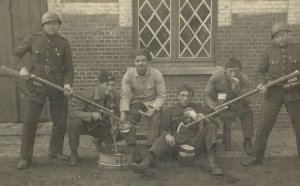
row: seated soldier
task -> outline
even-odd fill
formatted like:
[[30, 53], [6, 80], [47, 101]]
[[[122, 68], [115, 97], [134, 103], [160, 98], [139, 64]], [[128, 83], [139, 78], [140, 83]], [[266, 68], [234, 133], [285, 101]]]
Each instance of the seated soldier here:
[[[77, 151], [79, 144], [80, 135], [87, 134], [93, 136], [95, 140], [96, 146], [98, 151], [102, 142], [109, 144], [113, 143], [113, 138], [111, 132], [111, 125], [110, 121], [109, 116], [97, 111], [97, 108], [85, 102], [81, 101], [77, 101], [72, 105], [70, 107], [68, 126], [68, 134], [70, 150], [71, 150], [70, 165], [74, 166], [78, 164], [79, 157]], [[104, 70], [100, 72], [99, 79], [99, 84], [84, 93], [82, 96], [104, 107], [117, 113], [119, 109], [115, 107], [119, 107], [119, 96], [118, 92], [114, 89], [112, 87], [114, 83], [114, 78], [110, 72]]]
[[[248, 92], [250, 88], [250, 81], [248, 77], [242, 71], [242, 63], [238, 60], [234, 58], [229, 58], [224, 65], [224, 69], [215, 72], [210, 78], [208, 82], [204, 91], [204, 103], [210, 108], [217, 111], [220, 103], [229, 101]], [[241, 122], [242, 130], [244, 139], [243, 144], [244, 150], [247, 155], [252, 155], [252, 144], [251, 140], [254, 135], [253, 118], [253, 113], [250, 107], [251, 98], [248, 97], [238, 102], [237, 102], [230, 106], [229, 110], [235, 113]]]
[[[205, 119], [204, 122], [194, 124], [189, 126], [188, 128], [184, 127], [180, 127], [179, 132], [178, 129], [180, 123], [187, 123], [186, 118], [184, 113], [187, 108], [192, 109], [197, 113], [195, 119], [200, 119], [204, 117], [203, 113], [207, 114], [211, 111], [209, 108], [205, 107], [201, 104], [195, 104], [190, 102], [194, 94], [193, 90], [189, 85], [184, 84], [179, 88], [177, 96], [178, 103], [171, 107], [163, 110], [161, 127], [161, 136], [157, 139], [149, 150], [144, 158], [140, 164], [133, 164], [132, 167], [134, 172], [139, 173], [145, 173], [147, 170], [147, 168], [154, 164], [163, 154], [170, 154], [170, 149], [172, 153], [178, 153], [178, 145], [187, 144], [193, 146], [195, 149], [197, 154], [202, 151], [207, 151], [209, 164], [211, 173], [215, 175], [224, 175], [223, 171], [216, 165], [215, 157], [216, 159], [217, 141], [217, 132], [218, 122], [213, 118], [209, 119]], [[199, 125], [204, 125], [202, 130], [199, 129]]]

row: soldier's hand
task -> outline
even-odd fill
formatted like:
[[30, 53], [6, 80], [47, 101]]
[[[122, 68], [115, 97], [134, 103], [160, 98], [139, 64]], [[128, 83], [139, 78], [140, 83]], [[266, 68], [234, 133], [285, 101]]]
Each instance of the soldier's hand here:
[[171, 147], [175, 146], [176, 142], [175, 143], [175, 138], [169, 134], [165, 136], [166, 141], [169, 146]]
[[240, 80], [238, 78], [232, 77], [231, 82], [232, 86], [231, 84], [231, 89], [235, 92], [239, 91], [240, 89]]
[[71, 85], [69, 84], [65, 84], [64, 86], [65, 92], [64, 90], [64, 95], [68, 97], [72, 95], [73, 91]]
[[20, 75], [21, 79], [28, 80], [29, 78], [29, 72], [27, 68], [28, 67], [22, 67], [20, 70]]
[[146, 117], [151, 117], [154, 113], [155, 112], [155, 108], [150, 108], [152, 107], [148, 108], [147, 112], [144, 112], [144, 115], [148, 116]]
[[100, 113], [98, 112], [92, 112], [92, 121], [96, 122], [102, 119], [102, 117]]
[[259, 90], [260, 95], [261, 94], [265, 94], [267, 91], [267, 89], [265, 85], [261, 84], [260, 83], [257, 87]]
[[[201, 113], [197, 113], [197, 115], [196, 119], [199, 120], [203, 119], [205, 116]], [[204, 121], [209, 122], [210, 121], [209, 118], [205, 118]], [[203, 121], [204, 120], [200, 121], [203, 122]]]

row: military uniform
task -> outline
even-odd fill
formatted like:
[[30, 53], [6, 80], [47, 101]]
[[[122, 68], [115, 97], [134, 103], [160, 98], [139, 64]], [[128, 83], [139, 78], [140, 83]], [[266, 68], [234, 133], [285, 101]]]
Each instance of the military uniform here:
[[[94, 137], [107, 144], [112, 144], [113, 140], [111, 133], [111, 124], [108, 115], [102, 114], [102, 120], [98, 121], [92, 121], [92, 112], [99, 112], [97, 108], [87, 103], [81, 101], [77, 101], [70, 105], [70, 108], [68, 124], [68, 130], [69, 144], [71, 151], [76, 151], [79, 145], [79, 141], [80, 135], [88, 134]], [[117, 91], [111, 91], [109, 95], [106, 95], [102, 86], [98, 85], [93, 88], [87, 91], [83, 95], [84, 97], [110, 110], [114, 110], [115, 114], [117, 114], [119, 110], [118, 105], [119, 107], [119, 95]]]
[[[213, 109], [217, 106], [218, 102], [218, 93], [225, 93], [227, 96], [226, 102], [248, 92], [250, 87], [250, 82], [248, 78], [245, 74], [241, 72], [240, 81], [240, 88], [239, 92], [234, 92], [231, 87], [231, 82], [226, 76], [226, 72], [223, 68], [222, 70], [216, 71], [210, 78], [208, 82], [204, 91], [204, 102], [209, 108]], [[241, 121], [243, 136], [246, 139], [250, 139], [254, 136], [253, 117], [253, 113], [249, 105], [251, 100], [250, 98], [246, 98], [232, 105], [230, 108], [231, 111], [235, 112]]]
[[[72, 85], [74, 72], [70, 45], [67, 40], [58, 34], [50, 38], [44, 31], [43, 33], [34, 34], [27, 36], [12, 52], [10, 56], [10, 66], [19, 70], [23, 67], [27, 67], [29, 72], [39, 76], [44, 79], [61, 86], [68, 84]], [[25, 104], [24, 115], [24, 122], [21, 149], [21, 158], [27, 159], [31, 159], [32, 156], [37, 126], [47, 96], [50, 102], [50, 110], [53, 121], [53, 126], [49, 148], [49, 155], [54, 154], [62, 154], [64, 137], [67, 117], [67, 99], [62, 93], [31, 80], [22, 82], [23, 92], [25, 96], [24, 100]], [[23, 62], [21, 59], [28, 51], [30, 54], [31, 60], [27, 63]]]
[[[178, 125], [182, 122], [186, 123], [184, 115], [184, 111], [187, 107], [194, 109], [197, 113], [201, 113], [205, 115], [211, 112], [211, 110], [201, 104], [195, 104], [191, 103], [185, 107], [177, 104], [172, 107], [164, 109], [162, 113], [161, 136], [156, 140], [152, 146], [149, 151], [154, 153], [157, 159], [162, 155], [170, 152], [170, 147], [167, 143], [165, 137], [168, 134], [174, 136], [177, 145], [187, 144], [196, 148], [196, 152], [208, 152], [212, 145], [217, 143], [217, 134], [218, 122], [204, 122], [203, 127], [204, 128], [200, 128], [198, 124], [191, 125], [189, 128], [182, 127], [177, 134]], [[178, 146], [174, 146], [171, 150], [176, 154], [178, 153]]]
[[[292, 83], [283, 83], [267, 89], [267, 91], [264, 96], [264, 101], [262, 109], [262, 115], [256, 133], [255, 145], [254, 146], [255, 157], [258, 161], [262, 162], [263, 159], [268, 137], [274, 125], [279, 112], [283, 104], [284, 104], [289, 114], [295, 132], [297, 144], [298, 155], [300, 155], [300, 124], [299, 126], [300, 117], [299, 113], [300, 107], [300, 86], [299, 81]], [[266, 49], [260, 62], [258, 69], [260, 76], [259, 80], [261, 84], [265, 84], [269, 81], [272, 81], [300, 69], [300, 46], [290, 43], [284, 46], [274, 45]]]

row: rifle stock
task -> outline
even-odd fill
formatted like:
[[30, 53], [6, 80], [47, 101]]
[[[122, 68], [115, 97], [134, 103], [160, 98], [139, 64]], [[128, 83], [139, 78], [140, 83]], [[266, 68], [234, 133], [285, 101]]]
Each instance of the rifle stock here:
[[[217, 107], [216, 108], [217, 111], [211, 113], [198, 120], [196, 120], [184, 126], [186, 126], [187, 127], [191, 125], [199, 122], [207, 118], [215, 115], [227, 109], [229, 106], [230, 105], [247, 97], [257, 93], [260, 91], [257, 87], [256, 89], [253, 90], [240, 96], [225, 103]], [[272, 87], [280, 83], [282, 83], [297, 76], [300, 76], [300, 71], [297, 70], [297, 71], [291, 73], [287, 75], [277, 79], [264, 85], [267, 89], [268, 88]]]
[[[119, 121], [129, 124], [134, 127], [136, 127], [136, 126], [126, 121], [121, 120], [119, 117], [115, 116], [113, 112], [110, 110], [94, 102], [75, 93], [71, 93], [71, 96], [77, 99], [85, 102], [94, 106], [99, 109], [99, 111], [110, 116]], [[65, 92], [66, 90], [62, 87], [58, 85], [41, 78], [33, 74], [29, 74], [29, 78], [35, 81], [42, 83], [42, 84], [57, 90], [61, 92]], [[20, 73], [17, 70], [1, 65], [0, 72], [0, 76], [5, 77], [11, 77], [18, 78], [20, 77]]]

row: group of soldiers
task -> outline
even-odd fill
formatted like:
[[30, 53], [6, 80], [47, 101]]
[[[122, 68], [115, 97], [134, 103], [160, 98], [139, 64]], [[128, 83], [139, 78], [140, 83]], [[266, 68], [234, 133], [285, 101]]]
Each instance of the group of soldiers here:
[[[116, 141], [125, 139], [128, 148], [132, 148], [137, 155], [139, 151], [136, 140], [136, 128], [131, 126], [137, 124], [143, 115], [148, 119], [147, 142], [148, 151], [139, 162], [132, 165], [132, 171], [142, 174], [164, 154], [174, 156], [178, 155], [179, 146], [185, 144], [194, 147], [196, 154], [207, 152], [208, 161], [211, 173], [215, 175], [224, 175], [223, 170], [216, 164], [217, 140], [217, 130], [221, 120], [217, 115], [204, 119], [205, 115], [218, 110], [220, 103], [233, 99], [249, 91], [250, 87], [250, 80], [242, 71], [242, 64], [237, 58], [229, 58], [224, 64], [223, 68], [215, 72], [210, 78], [204, 91], [204, 103], [192, 103], [195, 92], [188, 84], [183, 84], [177, 87], [177, 103], [169, 107], [164, 106], [167, 94], [164, 78], [160, 71], [149, 66], [148, 62], [152, 59], [149, 49], [136, 49], [132, 53], [134, 68], [130, 68], [123, 77], [120, 95], [114, 86], [115, 78], [112, 73], [106, 70], [101, 70], [99, 77], [99, 83], [91, 89], [84, 92], [84, 97], [107, 108], [119, 116], [121, 121], [118, 125], [119, 131], [116, 136]], [[53, 124], [49, 148], [49, 157], [70, 162], [74, 167], [79, 161], [78, 148], [81, 135], [86, 134], [93, 136], [96, 145], [100, 150], [102, 143], [111, 144], [113, 141], [109, 116], [100, 112], [93, 106], [81, 101], [75, 101], [68, 105], [68, 99], [72, 94], [72, 87], [74, 72], [70, 43], [58, 33], [61, 23], [60, 17], [56, 13], [48, 12], [42, 16], [42, 33], [32, 34], [25, 38], [12, 52], [9, 59], [10, 66], [20, 71], [21, 81], [23, 88], [25, 111], [20, 160], [18, 164], [18, 169], [27, 169], [31, 164], [37, 127], [41, 112], [47, 98], [50, 103], [50, 108]], [[262, 164], [268, 137], [283, 103], [287, 108], [296, 135], [298, 155], [300, 154], [300, 130], [298, 108], [300, 109], [300, 88], [299, 81], [294, 79], [267, 89], [265, 84], [278, 78], [300, 69], [300, 48], [288, 41], [290, 31], [286, 23], [280, 22], [273, 25], [271, 37], [274, 42], [272, 46], [266, 49], [258, 67], [258, 73], [260, 77], [258, 88], [264, 99], [261, 118], [257, 126], [254, 146], [252, 146], [252, 138], [254, 137], [253, 114], [249, 105], [252, 100], [248, 97], [228, 107], [240, 120], [244, 139], [243, 146], [246, 154], [251, 157], [241, 165], [246, 166]], [[29, 76], [30, 72], [42, 78], [61, 86], [65, 89], [64, 93], [58, 91], [31, 80]], [[64, 136], [67, 131], [71, 156], [63, 155], [63, 148]], [[31, 59], [28, 63], [22, 61], [22, 58], [26, 53], [30, 53]], [[183, 124], [187, 124], [196, 120], [202, 121], [188, 127], [178, 128]]]

